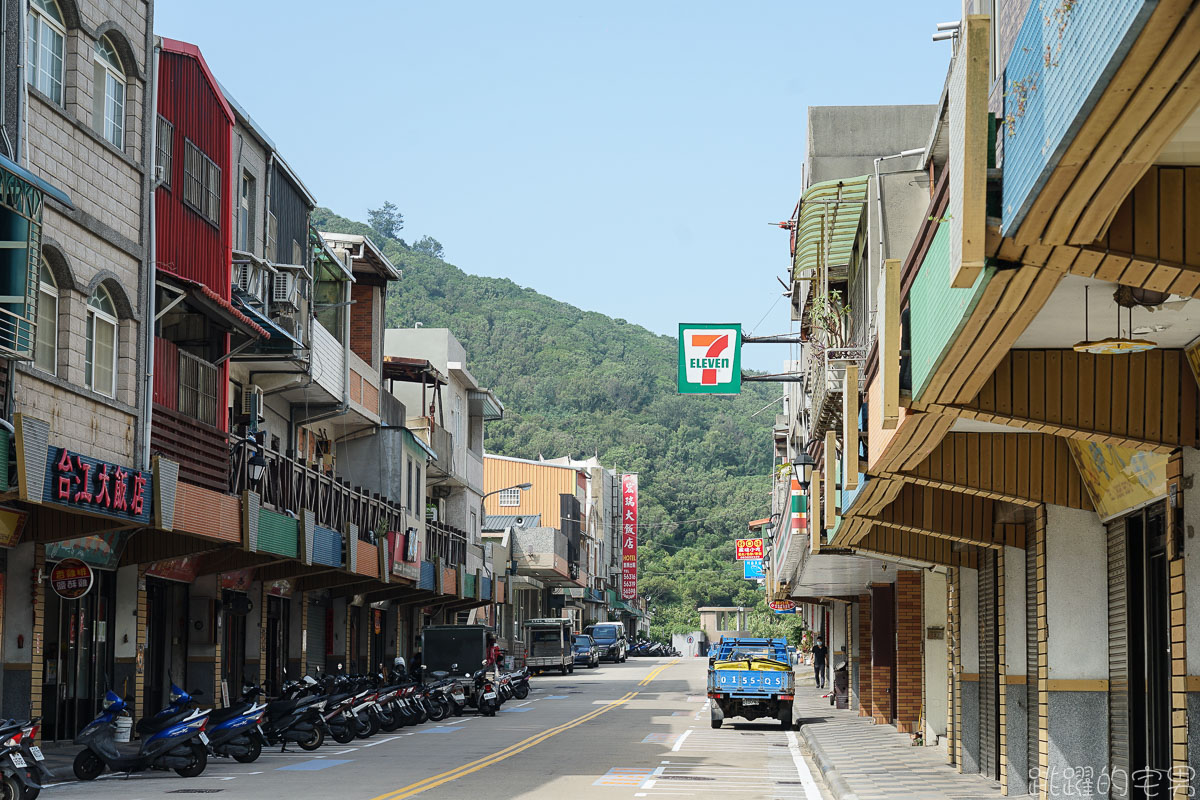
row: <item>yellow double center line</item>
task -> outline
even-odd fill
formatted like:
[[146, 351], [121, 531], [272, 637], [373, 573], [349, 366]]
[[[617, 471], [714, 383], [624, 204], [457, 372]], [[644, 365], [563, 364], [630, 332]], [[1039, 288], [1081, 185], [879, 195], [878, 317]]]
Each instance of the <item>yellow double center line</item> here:
[[470, 774], [504, 760], [567, 730], [576, 727], [626, 703], [637, 696], [638, 692], [629, 692], [616, 701], [555, 727], [550, 728], [509, 747], [456, 768], [373, 798], [372, 800], [402, 800]]
[[680, 663], [679, 659], [662, 665], [661, 665], [650, 672], [643, 680], [639, 682], [638, 686], [646, 686], [656, 678], [669, 667]]

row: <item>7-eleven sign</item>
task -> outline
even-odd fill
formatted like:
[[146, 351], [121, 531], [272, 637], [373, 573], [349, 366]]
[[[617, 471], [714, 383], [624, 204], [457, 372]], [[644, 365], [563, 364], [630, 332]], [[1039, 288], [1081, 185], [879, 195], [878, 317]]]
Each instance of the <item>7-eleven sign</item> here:
[[740, 392], [741, 378], [740, 361], [741, 335], [740, 324], [679, 324], [679, 356], [678, 389], [679, 393], [736, 394]]

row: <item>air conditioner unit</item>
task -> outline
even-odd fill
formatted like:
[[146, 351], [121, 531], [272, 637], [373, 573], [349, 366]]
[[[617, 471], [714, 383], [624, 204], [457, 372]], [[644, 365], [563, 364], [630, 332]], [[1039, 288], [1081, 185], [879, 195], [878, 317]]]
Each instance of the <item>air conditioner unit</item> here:
[[251, 292], [252, 269], [252, 265], [248, 263], [233, 264], [233, 285], [237, 288], [245, 292]]
[[277, 304], [296, 305], [295, 293], [296, 289], [295, 273], [287, 271], [280, 271], [273, 276], [272, 283], [271, 302]]
[[259, 423], [265, 422], [264, 405], [264, 394], [262, 388], [256, 385], [251, 384], [243, 390], [242, 397], [242, 414], [250, 416]]

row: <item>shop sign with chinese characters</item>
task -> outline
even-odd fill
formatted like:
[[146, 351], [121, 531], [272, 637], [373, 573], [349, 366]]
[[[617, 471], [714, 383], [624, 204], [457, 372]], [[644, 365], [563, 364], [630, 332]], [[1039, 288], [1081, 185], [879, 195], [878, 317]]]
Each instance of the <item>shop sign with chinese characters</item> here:
[[736, 539], [736, 560], [760, 559], [764, 558], [764, 540], [761, 538], [749, 538], [745, 539]]
[[152, 515], [151, 473], [126, 468], [74, 453], [64, 448], [50, 447], [42, 501], [89, 513], [135, 521], [144, 524], [150, 524]]
[[621, 479], [622, 497], [622, 549], [621, 595], [624, 600], [634, 599], [637, 595], [637, 568], [638, 552], [637, 529], [638, 505], [638, 476], [634, 474], [626, 474]]
[[70, 558], [59, 562], [51, 570], [49, 577], [50, 585], [54, 592], [64, 599], [71, 600], [76, 600], [86, 595], [91, 589], [93, 582], [93, 572], [90, 566], [81, 560]]

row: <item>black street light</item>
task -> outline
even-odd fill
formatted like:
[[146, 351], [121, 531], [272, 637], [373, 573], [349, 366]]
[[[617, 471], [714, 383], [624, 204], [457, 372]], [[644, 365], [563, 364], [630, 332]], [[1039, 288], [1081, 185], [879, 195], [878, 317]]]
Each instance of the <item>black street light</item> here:
[[803, 489], [807, 490], [811, 482], [811, 472], [816, 463], [812, 456], [805, 452], [801, 452], [798, 458], [793, 461], [793, 469], [796, 476], [797, 480]]

